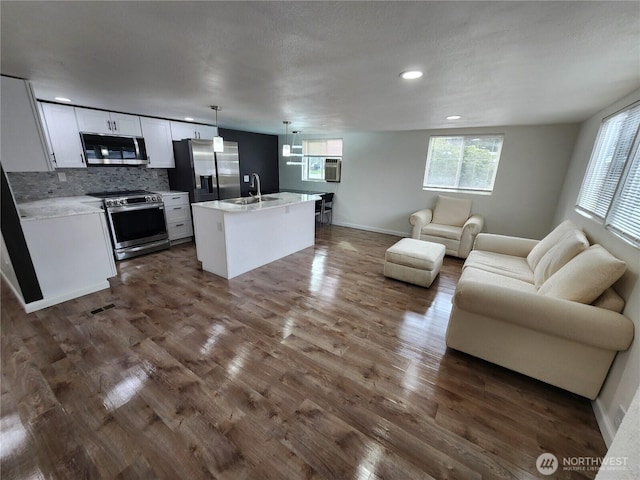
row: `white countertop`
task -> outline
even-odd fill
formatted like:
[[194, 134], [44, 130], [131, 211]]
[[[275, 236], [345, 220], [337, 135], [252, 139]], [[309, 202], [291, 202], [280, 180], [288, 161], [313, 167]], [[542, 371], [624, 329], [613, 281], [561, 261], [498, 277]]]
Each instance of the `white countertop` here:
[[225, 200], [218, 200], [205, 202], [193, 203], [192, 206], [212, 209], [222, 211], [229, 213], [243, 213], [252, 212], [295, 204], [320, 200], [320, 196], [312, 194], [305, 194], [286, 192], [279, 192], [281, 193], [265, 194], [262, 195], [263, 198], [272, 199], [277, 198], [274, 200], [267, 200], [260, 202], [245, 205], [232, 203]]
[[93, 196], [83, 195], [85, 196], [63, 197], [58, 197], [23, 203], [17, 205], [21, 221], [38, 220], [57, 217], [86, 214], [102, 213], [102, 200]]

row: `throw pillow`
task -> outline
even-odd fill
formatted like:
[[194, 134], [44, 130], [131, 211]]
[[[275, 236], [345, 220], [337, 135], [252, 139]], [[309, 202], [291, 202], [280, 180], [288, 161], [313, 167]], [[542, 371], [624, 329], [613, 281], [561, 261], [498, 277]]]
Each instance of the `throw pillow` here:
[[472, 201], [465, 199], [461, 199], [444, 196], [439, 196], [434, 210], [432, 222], [438, 224], [462, 227], [468, 219], [470, 215]]
[[579, 230], [570, 230], [564, 234], [558, 243], [550, 248], [539, 261], [534, 271], [534, 285], [539, 288], [543, 283], [568, 262], [582, 251], [589, 247], [589, 242], [583, 233]]
[[572, 222], [567, 220], [560, 224], [539, 242], [531, 251], [527, 257], [527, 261], [532, 271], [534, 271], [537, 265], [544, 255], [546, 253], [555, 245], [559, 242], [562, 237], [570, 230], [579, 230], [577, 226]]
[[621, 313], [624, 309], [625, 304], [625, 300], [619, 295], [611, 288], [608, 288], [605, 292], [596, 299], [591, 305], [602, 308], [619, 313]]
[[608, 288], [624, 274], [627, 264], [613, 256], [601, 246], [596, 244], [577, 255], [550, 277], [540, 288], [538, 293], [543, 295], [587, 304], [591, 304]]

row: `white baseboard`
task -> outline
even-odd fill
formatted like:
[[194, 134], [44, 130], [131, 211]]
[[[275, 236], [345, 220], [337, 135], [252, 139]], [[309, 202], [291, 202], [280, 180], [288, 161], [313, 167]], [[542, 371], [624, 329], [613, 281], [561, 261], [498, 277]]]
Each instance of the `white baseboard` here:
[[391, 230], [383, 229], [362, 225], [348, 223], [338, 222], [332, 222], [333, 225], [341, 226], [351, 228], [367, 231], [378, 233], [387, 234], [402, 237], [406, 237], [411, 236], [407, 232], [403, 232]]
[[606, 414], [603, 406], [600, 400], [596, 399], [597, 400], [592, 401], [592, 408], [594, 412], [599, 428], [604, 440], [607, 448], [609, 448], [616, 434], [616, 430], [612, 422]]
[[93, 285], [86, 286], [80, 289], [68, 292], [62, 295], [47, 298], [26, 304], [23, 303], [26, 313], [30, 313], [70, 300], [111, 287], [107, 279], [103, 281]]

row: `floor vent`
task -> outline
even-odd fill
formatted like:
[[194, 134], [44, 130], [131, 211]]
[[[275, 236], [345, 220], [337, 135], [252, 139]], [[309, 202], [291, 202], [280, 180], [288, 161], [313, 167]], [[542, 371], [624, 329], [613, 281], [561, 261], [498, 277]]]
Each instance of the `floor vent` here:
[[115, 307], [115, 304], [109, 304], [91, 311], [90, 313], [93, 315], [110, 309]]

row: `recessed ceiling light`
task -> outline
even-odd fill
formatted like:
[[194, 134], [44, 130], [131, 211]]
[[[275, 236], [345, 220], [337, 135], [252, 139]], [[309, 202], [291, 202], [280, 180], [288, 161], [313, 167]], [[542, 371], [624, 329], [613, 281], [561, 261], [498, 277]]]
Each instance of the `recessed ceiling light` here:
[[407, 80], [417, 79], [423, 76], [423, 72], [418, 70], [411, 70], [409, 71], [401, 72], [400, 77]]
[[461, 116], [459, 115], [450, 115], [452, 116], [447, 116], [446, 119], [449, 120], [457, 120], [461, 118]]
[[71, 102], [71, 99], [70, 99], [66, 97], [58, 97], [60, 96], [54, 98], [54, 99], [61, 102]]
[[194, 118], [192, 117], [184, 117], [184, 120], [187, 121], [194, 121]]

